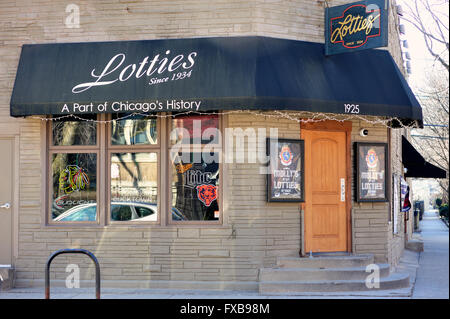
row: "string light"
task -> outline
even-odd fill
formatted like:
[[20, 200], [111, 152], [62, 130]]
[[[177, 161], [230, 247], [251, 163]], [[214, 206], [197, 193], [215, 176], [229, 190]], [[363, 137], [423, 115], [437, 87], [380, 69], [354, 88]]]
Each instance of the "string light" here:
[[184, 116], [192, 114], [199, 115], [231, 115], [235, 114], [242, 115], [251, 115], [260, 116], [266, 118], [285, 119], [299, 123], [312, 123], [330, 120], [341, 122], [356, 120], [360, 120], [369, 124], [378, 125], [382, 125], [387, 127], [391, 127], [390, 124], [394, 121], [400, 124], [400, 128], [411, 128], [411, 126], [403, 124], [402, 121], [395, 117], [379, 117], [366, 115], [352, 114], [345, 114], [323, 113], [304, 111], [298, 111], [294, 112], [274, 110], [272, 111], [261, 111], [239, 110], [231, 110], [227, 111], [214, 112], [189, 111], [176, 113], [166, 114], [132, 113], [110, 120], [101, 120], [84, 118], [75, 114], [70, 114], [49, 118], [45, 117], [33, 116], [28, 117], [34, 119], [39, 119], [42, 121], [58, 121], [71, 118], [78, 121], [85, 121], [102, 124], [108, 124], [114, 122], [128, 119], [136, 116], [148, 118], [175, 118], [178, 116]]

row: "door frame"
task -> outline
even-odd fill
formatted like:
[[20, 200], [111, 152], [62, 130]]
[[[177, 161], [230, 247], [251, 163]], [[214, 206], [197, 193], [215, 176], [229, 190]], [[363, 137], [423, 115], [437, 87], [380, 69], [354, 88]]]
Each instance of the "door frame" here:
[[[342, 121], [326, 120], [318, 122], [306, 122], [308, 120], [304, 118], [305, 122], [304, 122], [300, 122], [300, 133], [301, 139], [304, 139], [303, 130], [323, 131], [334, 132], [345, 132], [346, 140], [346, 195], [346, 203], [345, 205], [346, 209], [347, 243], [347, 252], [352, 253], [352, 222], [351, 217], [352, 201], [351, 203], [352, 195], [352, 181], [351, 146], [352, 121]], [[304, 226], [302, 228], [302, 248], [306, 247], [305, 245]], [[301, 203], [301, 210], [305, 211], [306, 203]], [[303, 255], [307, 255], [303, 248]], [[304, 218], [305, 214], [303, 214], [303, 224], [304, 222]]]
[[[19, 157], [19, 150], [20, 140], [19, 135], [6, 135], [0, 133], [0, 139], [5, 140], [10, 140], [12, 143], [12, 149], [11, 153], [12, 159], [12, 174], [11, 176], [12, 180], [11, 205], [11, 212], [12, 216], [11, 221], [11, 257], [11, 266], [15, 266], [15, 261], [18, 257], [19, 217], [19, 165], [18, 161]], [[14, 132], [17, 131], [13, 129], [10, 131]]]

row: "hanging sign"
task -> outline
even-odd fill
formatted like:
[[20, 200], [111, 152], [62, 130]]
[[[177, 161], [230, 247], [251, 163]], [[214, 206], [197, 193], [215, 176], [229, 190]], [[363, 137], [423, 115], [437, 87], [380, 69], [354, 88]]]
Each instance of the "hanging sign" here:
[[283, 139], [267, 139], [267, 150], [270, 160], [269, 166], [270, 170], [267, 176], [267, 192], [268, 196], [267, 200], [270, 202], [304, 202], [304, 144], [303, 140]]
[[401, 180], [401, 211], [404, 212], [408, 212], [411, 208], [411, 204], [409, 198], [409, 190], [410, 192], [409, 184], [402, 177]]
[[357, 180], [356, 187], [357, 202], [368, 202], [387, 201], [386, 175], [387, 167], [387, 143], [356, 143], [356, 176]]
[[327, 8], [325, 12], [325, 54], [329, 55], [379, 47], [384, 47], [388, 45], [388, 9], [389, 5], [388, 0], [366, 0], [363, 1]]

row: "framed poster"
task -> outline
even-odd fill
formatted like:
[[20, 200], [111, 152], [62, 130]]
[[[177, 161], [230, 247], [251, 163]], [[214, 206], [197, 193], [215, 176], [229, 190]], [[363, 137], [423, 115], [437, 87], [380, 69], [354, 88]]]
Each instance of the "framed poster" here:
[[292, 139], [272, 139], [268, 138], [266, 148], [269, 159], [269, 171], [267, 175], [267, 202], [304, 202], [304, 141]]
[[388, 201], [387, 190], [387, 178], [388, 156], [388, 147], [386, 143], [365, 143], [357, 142], [356, 145], [356, 202], [383, 202]]

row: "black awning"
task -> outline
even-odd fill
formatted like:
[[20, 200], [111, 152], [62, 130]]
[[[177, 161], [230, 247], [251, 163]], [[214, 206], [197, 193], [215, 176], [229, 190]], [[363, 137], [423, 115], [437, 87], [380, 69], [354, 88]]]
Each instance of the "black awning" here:
[[411, 144], [403, 135], [402, 137], [402, 161], [405, 168], [407, 168], [407, 172], [405, 173], [405, 177], [428, 178], [446, 178], [446, 171], [426, 161], [423, 157]]
[[23, 45], [11, 102], [11, 116], [22, 116], [44, 114], [77, 114], [128, 111], [142, 111], [143, 107], [156, 111], [196, 110], [200, 111], [240, 109], [245, 110], [294, 110], [331, 113], [341, 113], [396, 117], [407, 123], [422, 123], [422, 109], [387, 50], [368, 50], [326, 57], [323, 44], [264, 37], [229, 37], [224, 38], [206, 38], [105, 42]]

